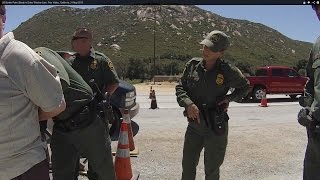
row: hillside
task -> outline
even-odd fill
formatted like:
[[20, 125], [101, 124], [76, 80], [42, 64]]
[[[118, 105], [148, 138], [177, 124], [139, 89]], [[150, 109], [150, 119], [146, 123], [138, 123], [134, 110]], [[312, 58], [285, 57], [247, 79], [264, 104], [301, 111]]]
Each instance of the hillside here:
[[[219, 30], [223, 31], [231, 37], [231, 46], [226, 54], [226, 58], [231, 62], [246, 62], [254, 66], [265, 64], [274, 65], [295, 65], [298, 60], [306, 59], [312, 44], [310, 43], [293, 40], [273, 29], [262, 24], [252, 22], [244, 20], [225, 18], [218, 15], [201, 9], [195, 6], [170, 5], [156, 6], [135, 6], [106, 6], [93, 9], [82, 9], [60, 6], [54, 7], [39, 13], [20, 25], [14, 32], [17, 39], [22, 41], [33, 47], [45, 46], [57, 50], [70, 50], [70, 41], [72, 34], [77, 27], [85, 26], [92, 29], [94, 33], [94, 39], [95, 49], [104, 52], [117, 64], [117, 61], [124, 60], [131, 58], [153, 58], [154, 48], [154, 41], [153, 30], [155, 25], [156, 34], [155, 36], [156, 56], [167, 56], [178, 55], [190, 57], [196, 56], [200, 56], [200, 47], [199, 42], [204, 38], [207, 33], [213, 30]], [[121, 47], [120, 52], [113, 49]]]

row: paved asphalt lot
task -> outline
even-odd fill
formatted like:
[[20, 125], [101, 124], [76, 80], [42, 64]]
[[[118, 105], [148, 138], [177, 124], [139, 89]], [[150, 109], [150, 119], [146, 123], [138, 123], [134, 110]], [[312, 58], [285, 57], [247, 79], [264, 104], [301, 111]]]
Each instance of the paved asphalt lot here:
[[[221, 168], [221, 180], [295, 180], [302, 179], [302, 173], [304, 153], [307, 139], [305, 129], [298, 124], [296, 119], [297, 113], [300, 108], [297, 102], [290, 99], [289, 97], [276, 95], [268, 95], [268, 107], [259, 107], [259, 103], [231, 103], [228, 111], [230, 116], [229, 125], [229, 141], [226, 155], [224, 163]], [[159, 109], [153, 110], [149, 109], [150, 105], [150, 101], [147, 94], [140, 94], [137, 98], [141, 108], [139, 114], [133, 119], [139, 124], [140, 128], [139, 132], [135, 138], [135, 143], [140, 152], [139, 156], [131, 158], [133, 169], [140, 172], [140, 179], [145, 180], [180, 180], [182, 151], [184, 135], [187, 124], [186, 120], [182, 115], [183, 109], [178, 106], [176, 102], [174, 93], [160, 93], [157, 94], [157, 101]], [[203, 153], [202, 152], [197, 171], [197, 180], [204, 179]], [[113, 142], [113, 149], [116, 148], [117, 142]], [[81, 177], [83, 180], [88, 178]]]

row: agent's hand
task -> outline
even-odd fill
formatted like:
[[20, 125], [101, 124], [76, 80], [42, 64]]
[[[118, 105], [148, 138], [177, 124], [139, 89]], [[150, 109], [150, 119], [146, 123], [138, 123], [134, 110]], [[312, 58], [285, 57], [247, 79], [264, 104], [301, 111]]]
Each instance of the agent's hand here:
[[186, 111], [187, 109], [187, 114], [188, 118], [194, 121], [196, 121], [199, 125], [200, 123], [199, 110], [197, 106], [194, 104], [190, 104], [192, 105], [187, 106]]
[[218, 101], [218, 106], [221, 106], [223, 108], [224, 112], [227, 112], [228, 110], [229, 105], [230, 101], [229, 97], [227, 96], [225, 96], [223, 100], [219, 102]]

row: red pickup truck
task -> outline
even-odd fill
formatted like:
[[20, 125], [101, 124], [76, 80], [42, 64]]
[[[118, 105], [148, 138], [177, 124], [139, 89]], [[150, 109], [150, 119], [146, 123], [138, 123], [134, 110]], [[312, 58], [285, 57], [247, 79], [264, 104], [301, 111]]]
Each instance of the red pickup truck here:
[[260, 101], [263, 95], [263, 89], [266, 89], [266, 94], [284, 94], [288, 95], [292, 98], [296, 98], [297, 95], [302, 95], [304, 91], [304, 88], [308, 78], [300, 75], [294, 69], [284, 66], [265, 66], [263, 67], [258, 67], [255, 73], [255, 76], [248, 76], [247, 78], [250, 82], [250, 88], [251, 90], [248, 95], [249, 97], [251, 96], [254, 101]]

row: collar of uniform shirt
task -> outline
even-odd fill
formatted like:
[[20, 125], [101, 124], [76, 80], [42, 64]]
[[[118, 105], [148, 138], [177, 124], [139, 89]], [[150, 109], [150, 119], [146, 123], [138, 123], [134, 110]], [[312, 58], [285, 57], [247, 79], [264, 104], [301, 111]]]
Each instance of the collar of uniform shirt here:
[[90, 52], [90, 56], [93, 58], [95, 58], [95, 51], [93, 47], [91, 47]]
[[[94, 59], [95, 57], [95, 51], [92, 46], [90, 50], [89, 56], [85, 56], [88, 57], [90, 57]], [[78, 52], [76, 55], [76, 56], [81, 58]], [[87, 59], [87, 58], [86, 57], [86, 59]]]
[[[199, 66], [205, 71], [203, 72], [207, 72], [207, 68], [206, 70], [205, 65], [206, 61], [203, 59], [198, 63], [197, 68], [199, 68]], [[209, 70], [211, 71], [215, 69], [221, 64], [222, 60], [222, 59], [219, 58], [218, 61], [217, 59], [213, 69]]]

